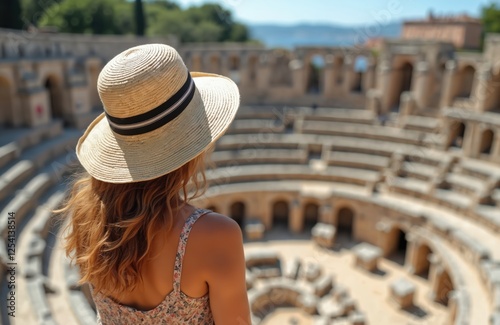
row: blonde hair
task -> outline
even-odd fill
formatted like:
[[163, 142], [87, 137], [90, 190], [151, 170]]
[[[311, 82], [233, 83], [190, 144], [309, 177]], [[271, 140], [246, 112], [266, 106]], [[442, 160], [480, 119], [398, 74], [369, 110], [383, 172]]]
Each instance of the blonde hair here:
[[79, 268], [81, 274], [80, 285], [88, 281], [96, 292], [118, 293], [134, 289], [142, 279], [141, 270], [147, 256], [150, 251], [153, 238], [161, 231], [171, 230], [175, 214], [190, 200], [202, 195], [206, 188], [204, 165], [205, 152], [173, 172], [152, 180], [132, 183], [118, 184], [107, 183], [96, 179], [85, 173], [78, 177], [74, 183], [69, 196], [64, 206], [55, 212], [70, 218], [65, 231], [65, 252]]

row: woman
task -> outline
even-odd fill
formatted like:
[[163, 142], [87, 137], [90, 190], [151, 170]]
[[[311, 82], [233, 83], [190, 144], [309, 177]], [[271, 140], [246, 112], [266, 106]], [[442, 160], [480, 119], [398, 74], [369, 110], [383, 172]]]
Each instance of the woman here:
[[189, 72], [175, 49], [166, 45], [150, 44], [128, 49], [115, 57], [103, 68], [98, 79], [98, 90], [105, 112], [93, 121], [77, 144], [76, 154], [86, 172], [75, 183], [67, 203], [60, 211], [71, 216], [66, 235], [66, 251], [79, 268], [82, 276], [81, 283], [89, 282], [98, 313], [98, 324], [214, 324], [221, 325], [250, 324], [249, 310], [245, 281], [245, 266], [241, 232], [236, 222], [229, 218], [208, 210], [198, 209], [188, 203], [190, 199], [203, 193], [205, 151], [225, 132], [233, 119], [239, 105], [238, 87], [229, 79], [219, 75]]

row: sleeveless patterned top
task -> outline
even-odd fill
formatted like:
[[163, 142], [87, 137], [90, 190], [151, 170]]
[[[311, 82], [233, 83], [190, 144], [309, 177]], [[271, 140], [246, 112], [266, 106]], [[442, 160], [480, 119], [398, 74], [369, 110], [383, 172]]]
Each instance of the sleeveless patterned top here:
[[92, 293], [93, 299], [95, 303], [97, 311], [97, 321], [98, 325], [145, 324], [213, 325], [214, 322], [209, 302], [209, 293], [203, 296], [198, 298], [189, 297], [180, 290], [182, 267], [182, 263], [190, 230], [199, 217], [211, 211], [204, 209], [197, 209], [188, 218], [185, 223], [181, 232], [175, 261], [173, 284], [173, 289], [157, 307], [147, 311], [143, 311], [120, 304], [100, 293]]

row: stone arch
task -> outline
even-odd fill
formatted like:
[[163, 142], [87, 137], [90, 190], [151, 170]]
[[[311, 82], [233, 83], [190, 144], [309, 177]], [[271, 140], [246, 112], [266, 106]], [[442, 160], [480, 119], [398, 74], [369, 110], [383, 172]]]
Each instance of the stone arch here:
[[344, 78], [344, 65], [345, 61], [343, 56], [336, 56], [334, 60], [335, 78], [335, 84], [339, 86], [343, 84]]
[[194, 71], [201, 71], [203, 70], [202, 57], [199, 55], [193, 55], [191, 58], [191, 70]]
[[239, 56], [235, 55], [231, 55], [228, 60], [229, 76], [236, 84], [240, 84], [240, 60]]
[[474, 67], [470, 65], [468, 65], [461, 70], [459, 79], [460, 81], [460, 85], [458, 95], [458, 97], [469, 98], [472, 92], [473, 85], [476, 71]]
[[233, 219], [238, 223], [241, 228], [243, 228], [246, 215], [246, 204], [240, 201], [236, 202], [232, 203], [230, 207], [230, 217]]
[[63, 118], [64, 116], [63, 96], [62, 91], [63, 93], [62, 81], [55, 75], [49, 75], [45, 78], [44, 85], [48, 93], [48, 105], [49, 103], [52, 118]]
[[307, 93], [318, 94], [322, 93], [324, 86], [324, 78], [325, 62], [325, 58], [321, 55], [315, 53], [310, 59], [307, 66], [308, 70], [307, 73], [308, 77], [307, 84]]
[[273, 55], [273, 59], [271, 63], [270, 72], [271, 73], [270, 80], [270, 86], [283, 86], [287, 87], [292, 85], [292, 73], [290, 67], [290, 63], [291, 59], [287, 53], [283, 51], [274, 51], [272, 55]]
[[395, 69], [393, 77], [393, 83], [395, 90], [394, 96], [392, 100], [392, 104], [393, 110], [398, 110], [400, 103], [401, 96], [404, 92], [411, 91], [412, 86], [413, 70], [414, 68], [412, 62], [406, 61], [397, 69]]
[[304, 225], [307, 228], [311, 228], [316, 224], [319, 219], [319, 206], [317, 203], [313, 202], [308, 202], [308, 203], [304, 205], [303, 211], [303, 215]]
[[228, 64], [230, 72], [231, 71], [240, 70], [240, 60], [239, 56], [235, 55], [231, 55], [229, 58], [229, 64]]
[[254, 55], [253, 55], [248, 58], [248, 72], [247, 70], [248, 76], [248, 80], [250, 85], [255, 85], [257, 80], [257, 71], [259, 60], [258, 56]]
[[288, 229], [289, 223], [289, 214], [290, 210], [288, 201], [283, 200], [277, 200], [273, 202], [272, 207], [272, 221], [273, 227], [276, 226], [283, 226]]
[[221, 59], [219, 55], [215, 55], [210, 56], [210, 68], [209, 68], [212, 73], [220, 74], [221, 72]]
[[90, 95], [90, 100], [91, 108], [94, 109], [102, 106], [101, 103], [99, 95], [98, 96], [97, 85], [98, 78], [100, 71], [100, 67], [97, 65], [90, 65], [88, 69], [88, 73], [89, 83], [88, 83]]
[[449, 299], [450, 297], [450, 293], [454, 290], [454, 286], [451, 278], [449, 274], [445, 269], [441, 274], [437, 275], [436, 281], [437, 281], [434, 294], [435, 294], [435, 301], [442, 304], [446, 306], [448, 306]]
[[429, 246], [425, 244], [421, 244], [416, 248], [415, 253], [416, 254], [414, 268], [414, 273], [423, 277], [427, 279], [429, 275], [430, 267], [430, 258], [432, 254], [432, 250]]
[[494, 132], [490, 129], [488, 129], [483, 131], [481, 136], [480, 153], [483, 154], [491, 154], [494, 138]]
[[466, 125], [462, 122], [456, 122], [452, 124], [449, 134], [448, 148], [452, 147], [457, 148], [462, 148], [465, 135]]
[[367, 57], [363, 55], [360, 55], [355, 58], [353, 67], [354, 69], [354, 76], [352, 85], [350, 90], [354, 92], [363, 92], [367, 89], [362, 88], [364, 87], [363, 82], [365, 74], [367, 71], [369, 62]]
[[12, 86], [9, 81], [5, 78], [0, 76], [0, 125], [8, 125], [8, 126], [13, 124], [13, 105]]
[[337, 223], [336, 225], [338, 234], [345, 234], [349, 236], [349, 237], [353, 237], [354, 223], [355, 213], [353, 209], [349, 207], [343, 207], [337, 211]]
[[406, 237], [406, 231], [400, 227], [396, 226], [391, 231], [389, 234], [392, 245], [390, 249], [390, 256], [393, 261], [401, 265], [404, 265], [405, 261], [407, 248], [408, 244]]

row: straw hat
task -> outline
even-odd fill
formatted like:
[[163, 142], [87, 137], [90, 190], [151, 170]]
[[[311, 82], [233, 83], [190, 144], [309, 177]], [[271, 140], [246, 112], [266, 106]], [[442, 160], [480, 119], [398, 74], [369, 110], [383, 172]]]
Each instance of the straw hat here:
[[189, 72], [176, 50], [169, 46], [161, 44], [148, 44], [131, 48], [119, 54], [106, 64], [99, 76], [97, 87], [105, 111], [92, 122], [77, 143], [76, 152], [78, 159], [90, 175], [102, 181], [113, 183], [128, 183], [154, 179], [177, 169], [200, 154], [223, 134], [232, 121], [239, 106], [239, 90], [231, 79], [215, 74]]

